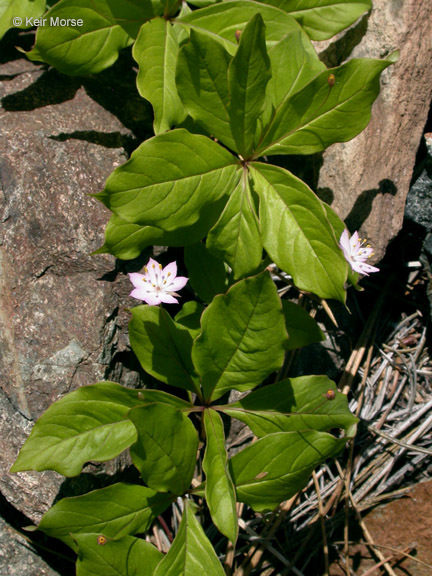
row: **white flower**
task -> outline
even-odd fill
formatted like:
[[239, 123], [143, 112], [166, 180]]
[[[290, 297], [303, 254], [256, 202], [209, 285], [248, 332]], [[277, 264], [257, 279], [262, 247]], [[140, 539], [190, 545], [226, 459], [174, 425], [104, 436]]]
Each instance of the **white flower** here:
[[345, 228], [340, 238], [339, 246], [342, 250], [346, 260], [348, 261], [353, 271], [366, 275], [370, 273], [379, 271], [379, 269], [364, 262], [367, 260], [373, 255], [373, 250], [370, 245], [363, 246], [367, 240], [360, 240], [357, 230], [350, 239], [348, 230]]
[[162, 302], [167, 303], [178, 303], [178, 300], [173, 296], [179, 296], [176, 291], [182, 289], [189, 280], [185, 277], [177, 276], [177, 266], [175, 261], [170, 263], [164, 268], [156, 261], [151, 258], [144, 268], [144, 274], [136, 273], [129, 273], [129, 277], [135, 289], [130, 294], [132, 297], [143, 301], [150, 305], [158, 305]]

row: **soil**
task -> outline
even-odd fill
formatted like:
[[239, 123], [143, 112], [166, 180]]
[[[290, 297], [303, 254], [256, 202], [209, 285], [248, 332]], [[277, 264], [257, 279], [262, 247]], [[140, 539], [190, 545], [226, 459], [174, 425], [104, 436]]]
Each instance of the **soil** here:
[[[381, 546], [380, 550], [385, 558], [390, 558], [389, 562], [397, 576], [432, 576], [432, 481], [427, 481], [414, 486], [410, 492], [403, 497], [376, 508], [363, 518], [374, 542]], [[353, 568], [356, 575], [378, 576], [387, 572], [381, 567], [371, 570], [380, 561], [363, 545], [352, 545], [349, 550]], [[345, 576], [345, 572], [340, 565], [334, 564], [330, 570], [330, 576]], [[389, 548], [407, 553], [419, 560], [424, 564], [397, 554]]]

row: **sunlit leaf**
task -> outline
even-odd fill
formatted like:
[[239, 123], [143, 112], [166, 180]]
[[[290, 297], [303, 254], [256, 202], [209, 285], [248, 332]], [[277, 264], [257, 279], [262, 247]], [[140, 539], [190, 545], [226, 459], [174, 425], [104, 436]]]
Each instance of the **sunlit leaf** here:
[[139, 66], [139, 70], [137, 78], [137, 85], [139, 94], [151, 102], [154, 110], [154, 127], [155, 135], [168, 130], [185, 119], [186, 113], [177, 92], [175, 81], [175, 72], [179, 47], [176, 29], [169, 20], [161, 18], [155, 18], [142, 26], [133, 48], [133, 55]]
[[[28, 28], [34, 25], [31, 19], [40, 17], [45, 10], [46, 0], [0, 0], [0, 40], [9, 28]], [[18, 17], [23, 21], [17, 27], [17, 22], [13, 22], [14, 17]]]
[[274, 262], [283, 270], [292, 275], [295, 283], [298, 288], [315, 293], [322, 298], [332, 298], [345, 301], [344, 285], [347, 277], [348, 265], [336, 241], [333, 229], [327, 219], [325, 210], [321, 202], [305, 183], [282, 168], [261, 163], [253, 163], [251, 170], [256, 189], [260, 196], [260, 217], [262, 236], [264, 247]]
[[118, 483], [80, 496], [64, 498], [58, 502], [44, 514], [38, 526], [48, 536], [60, 539], [76, 551], [76, 534], [97, 532], [111, 539], [118, 539], [128, 535], [146, 532], [155, 518], [165, 510], [172, 502], [172, 497], [167, 494], [162, 494], [143, 486], [122, 483]]
[[330, 434], [311, 430], [283, 432], [266, 435], [231, 458], [230, 463], [230, 472], [236, 487], [237, 499], [248, 504], [256, 511], [273, 510], [279, 503], [290, 498], [305, 486], [313, 470], [326, 459], [334, 456], [345, 446], [346, 440], [336, 438]]
[[257, 276], [245, 279], [233, 285], [225, 295], [216, 296], [203, 314], [201, 322], [202, 332], [194, 342], [192, 352], [193, 362], [202, 379], [202, 386], [205, 398], [215, 400], [231, 389], [243, 391], [254, 388], [267, 376], [282, 366], [287, 335], [281, 304], [274, 284], [267, 272]]
[[181, 524], [175, 539], [170, 549], [167, 554], [160, 563], [154, 573], [154, 576], [196, 576], [202, 574], [209, 576], [224, 576], [224, 571], [209, 540], [205, 534], [203, 529], [195, 517], [191, 505], [186, 499]]
[[80, 473], [83, 465], [89, 461], [103, 462], [114, 458], [136, 441], [136, 430], [127, 416], [129, 409], [140, 404], [137, 390], [130, 390], [111, 382], [105, 382], [82, 387], [51, 405], [35, 424], [31, 433], [10, 472], [17, 472], [27, 470], [54, 470], [66, 476], [74, 476]]
[[106, 539], [103, 534], [95, 533], [91, 534], [80, 534], [74, 535], [79, 548], [76, 570], [76, 576], [120, 576], [153, 576], [155, 569], [163, 557], [162, 553], [158, 551], [156, 547], [142, 539], [127, 536], [119, 540]]
[[370, 120], [372, 105], [379, 93], [380, 87], [379, 77], [383, 70], [391, 64], [389, 60], [353, 59], [339, 67], [324, 71], [302, 89], [284, 101], [275, 111], [269, 124], [265, 127], [255, 155], [288, 154], [312, 154], [323, 150], [335, 142], [344, 142], [352, 139], [364, 129]]
[[218, 221], [210, 231], [207, 238], [207, 246], [211, 252], [228, 263], [232, 269], [236, 279], [255, 273], [262, 259], [263, 253], [259, 222], [255, 207], [254, 194], [251, 188], [247, 172], [244, 170], [242, 179], [232, 193]]
[[351, 413], [349, 409], [346, 395], [338, 392], [334, 383], [325, 376], [303, 376], [296, 378], [289, 379], [265, 386], [251, 393], [235, 403], [229, 405], [223, 409], [225, 413], [247, 424], [257, 437], [262, 437], [271, 433], [310, 429], [324, 432], [334, 429], [343, 429], [347, 437], [354, 436], [357, 420]]
[[40, 26], [37, 31], [35, 47], [27, 56], [31, 59], [41, 60], [55, 67], [62, 72], [71, 75], [82, 75], [96, 73], [110, 66], [116, 61], [119, 51], [133, 43], [138, 33], [141, 24], [155, 16], [154, 3], [150, 0], [130, 0], [126, 2], [119, 2], [114, 0], [59, 0], [44, 16], [50, 23], [73, 18], [82, 20], [82, 25], [52, 25]]
[[333, 36], [353, 23], [363, 14], [372, 8], [372, 4], [371, 0], [265, 0], [265, 4], [272, 4], [283, 10], [289, 12], [304, 28], [312, 40], [325, 40]]
[[157, 136], [146, 141], [133, 153], [130, 160], [114, 171], [108, 179], [104, 191], [96, 195], [109, 209], [127, 221], [144, 226], [153, 226], [168, 231], [194, 226], [200, 221], [200, 230], [206, 231], [214, 224], [226, 201], [223, 197], [228, 194], [239, 178], [237, 160], [230, 153], [207, 137], [190, 133], [183, 129], [177, 129]]
[[227, 463], [228, 459], [226, 449], [223, 423], [219, 414], [215, 410], [208, 409], [204, 411], [204, 424], [206, 435], [206, 448], [202, 466], [206, 476], [205, 495], [213, 522], [220, 531], [235, 544], [237, 539], [238, 527], [236, 508], [235, 489], [229, 473]]

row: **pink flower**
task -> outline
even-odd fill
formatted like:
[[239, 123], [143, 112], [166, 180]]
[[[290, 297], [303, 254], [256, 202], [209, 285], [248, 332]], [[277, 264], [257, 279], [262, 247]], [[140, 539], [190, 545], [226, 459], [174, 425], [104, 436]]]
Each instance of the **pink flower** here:
[[173, 296], [180, 296], [175, 292], [182, 289], [189, 280], [185, 277], [177, 276], [177, 266], [175, 261], [170, 263], [164, 268], [156, 261], [151, 258], [144, 268], [144, 274], [138, 273], [130, 273], [129, 277], [135, 289], [130, 294], [132, 297], [145, 302], [150, 305], [158, 305], [162, 302], [167, 303], [178, 303], [178, 300]]
[[370, 273], [379, 271], [379, 269], [364, 262], [373, 255], [373, 250], [370, 245], [363, 246], [367, 240], [360, 240], [357, 230], [350, 239], [348, 230], [345, 228], [340, 238], [339, 245], [343, 252], [345, 258], [351, 266], [352, 270], [361, 274], [366, 275]]

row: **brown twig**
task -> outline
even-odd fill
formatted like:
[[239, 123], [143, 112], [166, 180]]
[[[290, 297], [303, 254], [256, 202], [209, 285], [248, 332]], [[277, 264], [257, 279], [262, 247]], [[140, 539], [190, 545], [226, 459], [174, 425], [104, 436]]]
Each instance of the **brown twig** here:
[[325, 518], [319, 485], [315, 471], [313, 471], [312, 475], [315, 488], [318, 500], [319, 513], [323, 545], [324, 569], [324, 576], [328, 576], [329, 572], [329, 558], [327, 537], [325, 525]]

